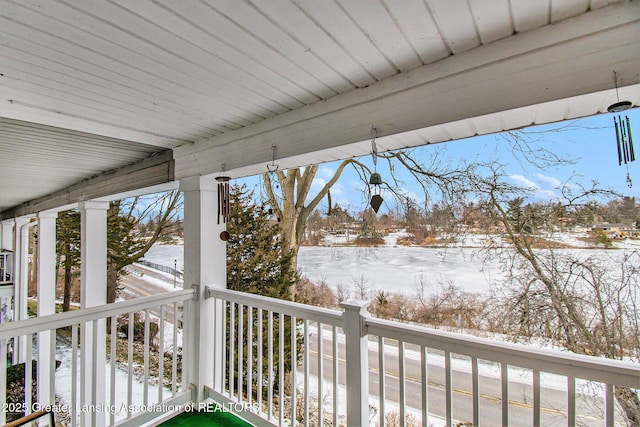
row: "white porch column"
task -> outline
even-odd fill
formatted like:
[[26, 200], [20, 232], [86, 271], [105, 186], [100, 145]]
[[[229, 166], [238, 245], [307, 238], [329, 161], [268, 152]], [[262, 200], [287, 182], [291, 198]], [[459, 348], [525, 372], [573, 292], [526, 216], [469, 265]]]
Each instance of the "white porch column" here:
[[[13, 316], [14, 321], [26, 319], [27, 315], [28, 266], [28, 231], [30, 224], [30, 217], [21, 217], [15, 218], [14, 231], [14, 240], [13, 244], [14, 252], [14, 293]], [[26, 356], [26, 341], [24, 337], [19, 337], [14, 343], [13, 364], [24, 363]]]
[[[41, 212], [37, 214], [38, 224], [38, 257], [37, 290], [38, 299], [37, 312], [38, 317], [55, 314], [56, 264], [56, 224], [57, 212]], [[50, 331], [38, 333], [38, 362], [37, 375], [38, 401], [42, 404], [55, 404], [54, 393], [51, 375], [55, 368], [55, 343], [52, 339]]]
[[369, 413], [368, 339], [364, 321], [368, 315], [367, 307], [371, 302], [365, 301], [348, 301], [341, 304], [344, 309], [343, 318], [344, 326], [346, 358], [347, 410], [347, 426], [361, 426], [368, 425]]
[[[222, 357], [214, 358], [214, 354], [221, 356], [220, 352], [214, 353], [214, 349], [222, 349], [222, 305], [218, 302], [218, 310], [212, 299], [205, 299], [205, 285], [222, 288], [226, 288], [226, 243], [220, 239], [219, 235], [225, 228], [225, 224], [218, 224], [215, 216], [217, 199], [217, 184], [213, 177], [186, 177], [180, 181], [180, 189], [184, 194], [184, 288], [197, 285], [198, 299], [192, 303], [189, 315], [185, 322], [188, 328], [188, 354], [186, 362], [187, 372], [187, 383], [196, 386], [198, 403], [204, 399], [204, 385], [214, 385], [215, 390], [220, 390], [222, 382]], [[216, 324], [216, 331], [212, 330]]]
[[[81, 309], [106, 304], [107, 252], [107, 211], [109, 206], [108, 202], [85, 201], [79, 204], [81, 216]], [[80, 404], [95, 405], [101, 405], [106, 404], [105, 376], [106, 352], [106, 329], [104, 320], [99, 320], [96, 324], [89, 322], [81, 326], [81, 399]], [[81, 411], [81, 425], [85, 426], [100, 427], [105, 426], [107, 412]]]
[[[13, 250], [13, 233], [14, 219], [2, 221], [0, 229], [1, 236], [0, 239], [0, 249], [7, 250]], [[11, 320], [10, 316], [11, 314], [11, 303], [14, 298], [6, 297], [0, 297], [0, 323]], [[15, 277], [13, 274], [11, 280], [15, 281]], [[11, 270], [13, 266], [7, 267]]]
[[0, 249], [11, 250], [13, 249], [13, 230], [14, 220], [8, 220], [6, 221], [2, 221], [2, 223], [0, 231], [2, 235], [0, 242]]

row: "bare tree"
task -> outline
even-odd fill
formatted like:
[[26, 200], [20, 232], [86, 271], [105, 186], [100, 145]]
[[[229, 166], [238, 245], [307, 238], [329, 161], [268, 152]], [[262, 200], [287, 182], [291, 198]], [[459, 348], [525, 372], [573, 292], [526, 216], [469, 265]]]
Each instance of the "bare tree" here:
[[[331, 188], [338, 180], [347, 166], [353, 167], [365, 185], [372, 171], [366, 164], [357, 159], [348, 159], [341, 162], [332, 176], [315, 195], [311, 195], [311, 187], [318, 170], [318, 165], [289, 169], [284, 171], [276, 170], [263, 174], [264, 189], [269, 203], [280, 223], [283, 239], [293, 254], [292, 268], [297, 269], [297, 254], [304, 237], [308, 218], [324, 198], [328, 196]], [[395, 152], [381, 153], [376, 156], [386, 162], [390, 174], [381, 187], [400, 200], [407, 200], [408, 196], [401, 190], [407, 186], [400, 178], [399, 169], [407, 170], [411, 176], [428, 195], [430, 190], [439, 192], [441, 199], [449, 203], [460, 200], [460, 196], [467, 191], [460, 184], [465, 181], [458, 179], [466, 170], [448, 168], [437, 155], [432, 156], [429, 164], [423, 165], [415, 159], [411, 150], [401, 150]], [[293, 287], [290, 292], [296, 292]]]
[[[144, 256], [149, 249], [160, 239], [171, 233], [176, 224], [179, 209], [182, 205], [182, 197], [180, 192], [176, 190], [170, 192], [162, 193], [146, 197], [139, 197], [111, 202], [108, 212], [107, 284], [107, 302], [114, 302], [117, 295], [119, 278], [124, 267], [131, 264]], [[141, 225], [148, 222], [152, 224], [150, 233], [142, 229]]]
[[[533, 219], [516, 202], [514, 196], [526, 194], [526, 189], [506, 184], [500, 167], [492, 167], [490, 175], [472, 177], [479, 195], [483, 195], [484, 209], [500, 221], [510, 245], [490, 248], [503, 259], [508, 278], [501, 286], [494, 289], [496, 299], [501, 302], [498, 317], [504, 320], [504, 331], [515, 336], [542, 337], [553, 340], [572, 352], [616, 359], [639, 359], [640, 349], [638, 299], [640, 255], [637, 251], [616, 255], [622, 258], [615, 259], [592, 256], [587, 257], [575, 252], [558, 252], [550, 242], [534, 232], [535, 228], [529, 227]], [[640, 425], [640, 399], [632, 389], [616, 388], [615, 395], [630, 425]], [[574, 190], [566, 200], [568, 206], [591, 197], [612, 194], [595, 188], [587, 188], [578, 193]]]

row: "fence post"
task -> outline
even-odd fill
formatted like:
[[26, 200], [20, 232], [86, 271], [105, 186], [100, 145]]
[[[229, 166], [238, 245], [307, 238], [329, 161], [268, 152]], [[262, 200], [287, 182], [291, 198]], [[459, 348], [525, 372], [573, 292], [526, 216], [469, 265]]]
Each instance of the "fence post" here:
[[347, 426], [363, 426], [368, 425], [369, 409], [368, 349], [368, 335], [366, 331], [365, 319], [368, 315], [367, 308], [370, 302], [366, 301], [348, 301], [341, 304], [344, 310], [343, 315], [343, 329], [345, 334], [346, 362], [347, 406]]

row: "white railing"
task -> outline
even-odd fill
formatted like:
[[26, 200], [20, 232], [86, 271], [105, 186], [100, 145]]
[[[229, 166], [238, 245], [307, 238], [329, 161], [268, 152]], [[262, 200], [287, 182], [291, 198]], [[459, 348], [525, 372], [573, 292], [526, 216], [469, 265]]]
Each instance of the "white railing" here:
[[[182, 355], [178, 344], [182, 329], [179, 324], [194, 295], [194, 290], [190, 289], [30, 319], [0, 325], [0, 403], [3, 409], [0, 413], [0, 424], [7, 422], [7, 416], [18, 417], [52, 405], [57, 419], [66, 418], [70, 426], [128, 425], [138, 426], [167, 412], [173, 412], [173, 407], [193, 401], [191, 390], [180, 380], [184, 377], [181, 360], [189, 349], [182, 349]], [[24, 363], [24, 392], [8, 401], [6, 385], [8, 353], [16, 340], [25, 336], [28, 343], [26, 361], [36, 360], [38, 391], [45, 385], [52, 392], [45, 395], [63, 394], [69, 401], [57, 402], [51, 396], [47, 402], [29, 392], [34, 385], [32, 363]], [[61, 364], [56, 371], [54, 356], [49, 360], [39, 359], [38, 354], [55, 354]], [[157, 349], [155, 348], [151, 328], [154, 322], [157, 326]], [[49, 353], [41, 352], [43, 346], [50, 346]], [[165, 352], [168, 342], [172, 342], [170, 351]], [[151, 358], [157, 358], [157, 363], [151, 364]]]
[[[378, 361], [377, 376], [380, 399], [380, 426], [384, 425], [384, 406], [390, 356], [397, 356], [399, 419], [404, 421], [407, 416], [407, 399], [410, 382], [419, 383], [411, 390], [420, 396], [419, 418], [427, 425], [430, 414], [437, 414], [449, 425], [455, 425], [454, 420], [472, 425], [550, 425], [558, 422], [558, 418], [569, 426], [591, 424], [613, 426], [615, 421], [614, 387], [640, 388], [640, 365], [632, 363], [535, 348], [434, 330], [380, 319], [366, 318], [365, 323], [369, 335], [376, 338]], [[419, 382], [406, 376], [407, 363], [413, 359], [406, 355], [409, 351], [416, 357]], [[442, 402], [437, 408], [430, 404], [431, 391], [440, 392], [443, 399], [432, 399]], [[443, 369], [433, 378], [429, 378], [433, 365]]]
[[615, 425], [623, 422], [616, 418], [615, 387], [640, 389], [640, 365], [632, 363], [522, 346], [373, 318], [366, 313], [366, 304], [343, 304], [344, 311], [329, 310], [227, 290], [207, 288], [207, 297], [216, 299], [224, 309], [224, 325], [215, 326], [225, 334], [223, 347], [215, 350], [214, 359], [222, 360], [223, 378], [218, 389], [209, 389], [209, 396], [218, 402], [241, 403], [232, 406], [242, 417], [257, 424], [292, 425], [429, 425], [437, 419], [450, 426], [462, 423], [469, 425]]
[[[338, 381], [333, 380], [338, 376], [338, 338], [342, 330], [342, 312], [233, 291], [207, 288], [207, 296], [223, 302], [225, 325], [216, 326], [216, 330], [222, 330], [225, 335], [225, 348], [217, 349], [214, 358], [222, 358], [223, 374], [223, 389], [209, 390], [209, 396], [218, 402], [238, 402], [244, 404], [244, 408], [234, 405], [235, 409], [246, 409], [239, 414], [249, 421], [261, 425], [266, 421], [278, 425], [291, 425], [291, 419], [298, 419], [303, 426], [322, 426], [326, 419], [332, 426], [344, 421], [346, 406], [338, 397]], [[325, 349], [324, 340], [318, 339], [318, 335], [328, 335], [333, 344]]]

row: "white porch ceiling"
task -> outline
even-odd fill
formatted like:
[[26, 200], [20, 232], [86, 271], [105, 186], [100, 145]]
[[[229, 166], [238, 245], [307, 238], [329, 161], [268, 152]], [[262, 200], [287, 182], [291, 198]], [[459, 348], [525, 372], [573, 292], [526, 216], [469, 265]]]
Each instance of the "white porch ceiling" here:
[[[223, 162], [234, 177], [261, 172], [271, 157], [271, 145], [277, 145], [281, 168], [365, 154], [373, 125], [383, 137], [378, 144], [387, 149], [432, 143], [604, 112], [614, 100], [613, 71], [617, 70], [623, 98], [640, 103], [640, 5], [636, 0], [321, 0], [0, 0], [0, 211], [3, 218], [82, 199], [167, 182], [180, 177], [218, 172]], [[175, 168], [152, 169], [158, 176], [121, 183], [134, 166], [120, 173], [119, 184], [99, 178], [160, 151], [174, 149]]]

